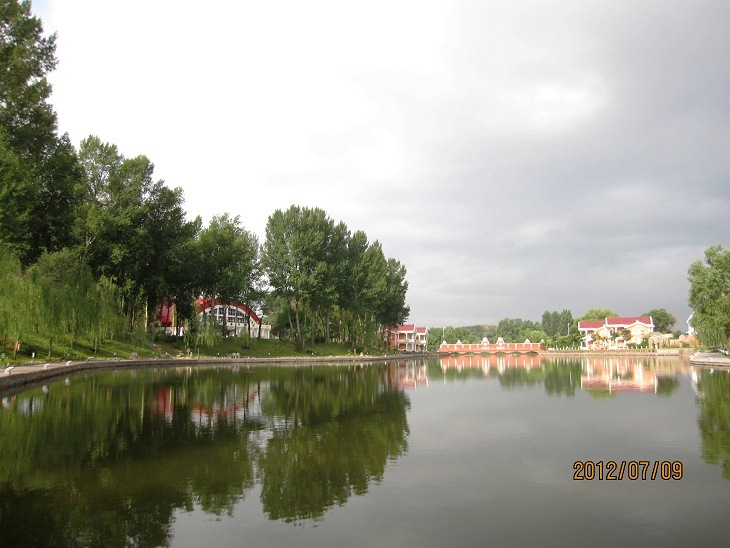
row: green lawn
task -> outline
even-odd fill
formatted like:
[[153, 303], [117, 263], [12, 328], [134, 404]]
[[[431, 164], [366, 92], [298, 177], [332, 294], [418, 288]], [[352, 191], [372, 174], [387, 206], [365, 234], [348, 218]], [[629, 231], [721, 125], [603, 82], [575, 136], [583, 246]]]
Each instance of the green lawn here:
[[[21, 348], [16, 358], [13, 358], [12, 343], [8, 341], [0, 341], [5, 357], [0, 360], [0, 366], [36, 362], [96, 359], [129, 358], [134, 352], [140, 357], [176, 357], [187, 352], [181, 337], [177, 339], [170, 336], [158, 336], [155, 341], [148, 344], [136, 344], [129, 341], [118, 340], [106, 341], [95, 354], [92, 344], [85, 342], [77, 342], [72, 346], [67, 343], [54, 342], [52, 356], [48, 358], [48, 341], [31, 336], [22, 341]], [[212, 348], [201, 347], [193, 349], [193, 357], [224, 357], [236, 352], [242, 356], [255, 357], [271, 357], [340, 356], [352, 355], [349, 346], [333, 343], [316, 343], [313, 350], [308, 344], [302, 351], [297, 351], [292, 342], [275, 339], [265, 340], [251, 340], [249, 348], [243, 348], [241, 338], [226, 338]], [[383, 354], [382, 350], [372, 349], [370, 354]]]

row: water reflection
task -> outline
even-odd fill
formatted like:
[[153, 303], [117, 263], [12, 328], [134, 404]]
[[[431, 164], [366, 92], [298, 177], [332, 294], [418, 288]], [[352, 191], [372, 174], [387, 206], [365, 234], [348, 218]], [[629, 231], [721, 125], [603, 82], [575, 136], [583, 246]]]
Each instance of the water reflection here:
[[542, 384], [549, 395], [575, 396], [576, 391], [585, 391], [596, 397], [612, 397], [618, 392], [644, 392], [664, 396], [670, 396], [679, 386], [677, 375], [688, 373], [688, 364], [677, 359], [649, 357], [601, 357], [555, 358], [533, 355], [492, 355], [488, 356], [448, 356], [439, 359], [439, 366], [445, 380], [473, 377], [496, 377], [504, 388], [511, 389], [535, 387]]
[[344, 504], [350, 496], [367, 493], [370, 483], [381, 481], [388, 459], [396, 459], [407, 450], [407, 398], [394, 381], [394, 366], [249, 369], [245, 370], [188, 368], [91, 375], [4, 399], [0, 415], [0, 527], [3, 543], [10, 545], [169, 545], [174, 513], [179, 509], [190, 511], [196, 506], [213, 515], [232, 514], [235, 506], [259, 486], [263, 512], [271, 519], [290, 521], [319, 518], [332, 506]]
[[697, 395], [697, 404], [700, 411], [698, 423], [702, 445], [702, 459], [711, 464], [722, 464], [724, 478], [730, 480], [730, 373], [725, 370], [715, 370], [707, 368], [693, 367], [691, 371], [691, 379]]
[[[676, 489], [666, 502], [683, 492], [691, 494], [679, 506], [696, 503], [693, 493], [708, 495], [696, 463], [722, 464], [725, 478], [730, 480], [730, 384], [727, 371], [692, 368], [677, 358], [564, 358], [506, 356], [463, 356], [363, 366], [229, 369], [194, 367], [78, 376], [1, 400], [0, 417], [0, 545], [160, 546], [171, 543], [181, 520], [213, 521], [233, 516], [240, 531], [261, 527], [263, 538], [271, 532], [294, 529], [275, 522], [320, 522], [326, 514], [330, 531], [345, 532], [360, 518], [360, 535], [374, 524], [400, 532], [405, 518], [429, 532], [418, 545], [443, 545], [446, 536], [465, 534], [457, 544], [466, 544], [507, 522], [512, 528], [513, 507], [527, 508], [531, 515], [568, 505], [569, 522], [591, 505], [565, 491], [575, 458], [654, 455], [684, 462], [689, 472], [675, 488], [654, 483], [641, 486], [642, 507], [668, 489]], [[616, 508], [631, 506], [640, 495], [627, 483], [613, 493]], [[610, 485], [580, 485], [581, 492], [601, 504]], [[493, 501], [489, 511], [458, 522], [460, 514]], [[440, 513], [457, 508], [432, 531], [431, 517], [438, 506]], [[369, 503], [353, 504], [353, 497], [367, 494]], [[330, 545], [341, 545], [342, 536], [334, 533]], [[710, 470], [712, 486], [720, 472]], [[492, 473], [484, 474], [485, 459]], [[588, 510], [585, 519], [597, 518]]]

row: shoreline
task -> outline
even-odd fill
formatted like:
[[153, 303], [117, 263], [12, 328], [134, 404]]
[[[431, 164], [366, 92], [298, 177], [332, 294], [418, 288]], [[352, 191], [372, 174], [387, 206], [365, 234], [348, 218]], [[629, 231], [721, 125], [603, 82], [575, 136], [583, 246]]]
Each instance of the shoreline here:
[[[0, 394], [39, 385], [47, 381], [84, 372], [107, 369], [120, 370], [161, 367], [214, 366], [259, 366], [311, 364], [350, 364], [383, 362], [391, 360], [400, 361], [423, 358], [435, 358], [458, 356], [463, 354], [429, 353], [428, 352], [378, 356], [372, 355], [350, 356], [253, 357], [177, 358], [123, 358], [112, 360], [91, 360], [68, 362], [52, 362], [8, 367], [0, 370]], [[627, 351], [593, 352], [579, 351], [551, 351], [537, 353], [542, 357], [558, 357], [573, 358], [596, 357], [669, 357], [688, 358], [691, 365], [715, 367], [730, 367], [730, 358], [718, 352], [699, 352], [688, 354], [689, 350], [685, 349], [671, 352]]]
[[94, 360], [39, 363], [31, 365], [11, 366], [0, 370], [0, 394], [18, 389], [25, 389], [49, 380], [90, 371], [103, 370], [120, 370], [162, 367], [215, 366], [250, 366], [347, 363], [368, 363], [392, 360], [406, 360], [416, 358], [431, 358], [437, 355], [429, 353], [406, 354], [377, 356], [372, 355], [350, 356], [332, 356], [314, 357], [310, 356], [294, 357], [257, 358], [249, 357], [232, 358], [228, 357], [202, 358], [124, 358], [112, 360]]

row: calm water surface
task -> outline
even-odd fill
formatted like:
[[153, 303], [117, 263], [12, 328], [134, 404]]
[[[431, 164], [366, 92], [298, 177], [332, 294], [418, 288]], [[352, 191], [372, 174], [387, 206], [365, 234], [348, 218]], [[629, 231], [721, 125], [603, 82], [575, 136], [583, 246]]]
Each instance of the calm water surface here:
[[[730, 383], [727, 371], [692, 368], [678, 358], [603, 358], [572, 360], [506, 356], [455, 358], [370, 365], [284, 368], [218, 368], [194, 367], [102, 372], [74, 377], [17, 394], [3, 394], [0, 410], [0, 546], [420, 546], [527, 545], [726, 546], [730, 537]], [[575, 461], [650, 461], [647, 479], [629, 480], [630, 464], [621, 480], [575, 480]], [[661, 480], [662, 462], [674, 463], [673, 476], [682, 478]], [[660, 462], [655, 480], [650, 479], [653, 462]]]

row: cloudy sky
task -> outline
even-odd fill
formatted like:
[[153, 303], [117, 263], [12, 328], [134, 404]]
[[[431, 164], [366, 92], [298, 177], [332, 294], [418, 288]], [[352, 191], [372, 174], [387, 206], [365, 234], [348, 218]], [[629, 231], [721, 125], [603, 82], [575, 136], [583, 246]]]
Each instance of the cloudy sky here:
[[425, 326], [492, 324], [506, 317], [539, 320], [545, 310], [570, 309], [575, 317], [594, 307], [608, 307], [625, 316], [664, 307], [678, 317], [678, 328], [686, 329], [689, 266], [713, 243], [730, 247], [730, 31], [730, 3], [725, 0], [663, 0], [325, 1], [273, 1], [221, 0], [212, 4], [180, 0], [36, 0], [33, 5], [48, 32], [57, 32], [58, 67], [51, 78], [60, 128], [77, 144], [91, 133], [117, 146], [126, 157], [144, 154], [156, 164], [155, 177], [184, 190], [188, 217], [239, 214], [243, 225], [262, 239], [269, 214], [294, 204], [324, 209], [330, 217], [381, 242], [386, 255], [400, 260], [408, 269], [410, 320]]

